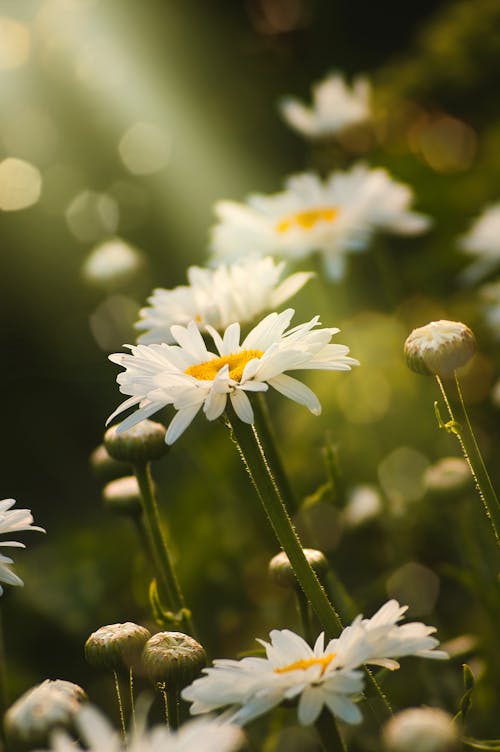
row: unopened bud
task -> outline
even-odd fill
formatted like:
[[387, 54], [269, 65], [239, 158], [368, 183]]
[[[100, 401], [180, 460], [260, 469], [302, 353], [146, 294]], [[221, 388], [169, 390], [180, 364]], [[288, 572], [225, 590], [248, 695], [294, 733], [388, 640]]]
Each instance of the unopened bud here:
[[404, 351], [407, 364], [410, 369], [419, 373], [436, 375], [445, 378], [452, 376], [455, 370], [465, 365], [472, 357], [476, 351], [476, 341], [473, 333], [464, 323], [444, 320], [439, 320], [413, 330], [405, 342]]
[[151, 636], [150, 630], [131, 622], [105, 625], [89, 636], [85, 644], [85, 656], [88, 663], [97, 668], [106, 668], [115, 670], [124, 667], [134, 667], [139, 661], [144, 645]]
[[[271, 580], [276, 584], [285, 588], [295, 588], [299, 587], [298, 580], [287, 556], [285, 552], [281, 552], [271, 559], [268, 569]], [[328, 570], [328, 563], [324, 555], [321, 551], [313, 549], [303, 549], [303, 552], [309, 564], [315, 572], [320, 580], [325, 576]]]
[[145, 645], [142, 657], [143, 665], [152, 683], [165, 682], [168, 686], [175, 687], [180, 690], [195, 679], [206, 664], [207, 658], [204, 648], [190, 636], [179, 632], [161, 632], [152, 636]]
[[64, 729], [75, 734], [74, 720], [81, 708], [82, 703], [87, 701], [87, 695], [81, 687], [68, 681], [48, 679], [34, 687], [21, 696], [7, 711], [4, 718], [4, 727], [9, 749], [21, 752], [31, 749], [48, 747], [52, 733], [56, 729]]
[[145, 419], [129, 429], [120, 431], [120, 423], [107, 430], [104, 436], [104, 445], [112, 458], [132, 464], [146, 462], [160, 458], [169, 450], [165, 442], [166, 429], [162, 424]]
[[423, 478], [424, 484], [430, 495], [438, 497], [458, 495], [472, 485], [473, 479], [468, 465], [465, 459], [458, 457], [445, 457], [428, 467], [425, 472]]
[[392, 717], [386, 725], [382, 735], [385, 752], [457, 752], [461, 749], [458, 732], [450, 715], [437, 708], [410, 708], [399, 713]]
[[142, 505], [140, 492], [137, 480], [135, 476], [126, 476], [112, 481], [105, 486], [102, 493], [104, 506], [115, 513], [135, 517], [140, 516], [142, 512]]
[[90, 456], [90, 466], [95, 475], [102, 483], [106, 483], [120, 477], [124, 476], [130, 472], [130, 465], [124, 462], [112, 458], [109, 454], [105, 446], [101, 444], [94, 450]]

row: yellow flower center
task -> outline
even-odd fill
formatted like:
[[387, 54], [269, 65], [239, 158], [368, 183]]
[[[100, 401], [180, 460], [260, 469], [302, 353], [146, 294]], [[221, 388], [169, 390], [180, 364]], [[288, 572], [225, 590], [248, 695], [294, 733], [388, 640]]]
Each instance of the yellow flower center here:
[[303, 211], [289, 216], [279, 221], [276, 227], [277, 232], [284, 233], [294, 228], [298, 228], [308, 230], [312, 229], [319, 221], [328, 222], [333, 222], [336, 218], [338, 214], [338, 210], [332, 206], [328, 208], [312, 209]]
[[263, 356], [263, 351], [257, 350], [244, 350], [237, 353], [231, 354], [227, 356], [220, 356], [208, 361], [190, 366], [185, 371], [185, 373], [199, 380], [213, 380], [222, 367], [229, 365], [229, 377], [236, 381], [241, 380], [244, 369], [247, 363], [253, 359], [259, 359]]
[[321, 674], [322, 676], [330, 663], [335, 657], [337, 653], [333, 652], [319, 658], [303, 659], [297, 661], [284, 667], [275, 668], [273, 672], [280, 673], [284, 673], [296, 670], [305, 670], [314, 665], [319, 665], [322, 667]]

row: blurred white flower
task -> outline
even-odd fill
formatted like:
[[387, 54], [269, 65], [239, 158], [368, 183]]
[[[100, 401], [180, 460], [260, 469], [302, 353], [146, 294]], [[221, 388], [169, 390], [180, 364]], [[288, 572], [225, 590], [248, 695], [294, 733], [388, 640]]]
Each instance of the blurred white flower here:
[[145, 344], [166, 342], [170, 344], [175, 341], [170, 330], [172, 324], [185, 325], [194, 320], [202, 330], [209, 325], [220, 331], [233, 322], [247, 323], [263, 312], [275, 309], [301, 289], [313, 274], [304, 272], [293, 274], [279, 284], [286, 263], [277, 263], [270, 257], [249, 259], [230, 265], [222, 265], [214, 270], [192, 266], [187, 273], [189, 285], [179, 286], [171, 290], [156, 288], [148, 300], [150, 306], [142, 309], [136, 328], [145, 332], [138, 337], [138, 343]]
[[483, 285], [479, 289], [479, 295], [483, 304], [482, 306], [485, 319], [489, 327], [492, 334], [496, 339], [500, 339], [500, 280], [496, 280]]
[[324, 634], [319, 635], [313, 649], [300, 636], [289, 630], [272, 630], [270, 643], [259, 640], [266, 650], [266, 658], [248, 657], [241, 660], [216, 660], [213, 667], [204, 669], [204, 675], [182, 691], [182, 698], [192, 703], [191, 714], [199, 714], [227, 707], [232, 710], [231, 720], [242, 725], [268, 711], [283, 701], [298, 698], [298, 721], [304, 725], [314, 723], [325, 705], [335, 716], [348, 723], [359, 723], [362, 717], [356, 702], [363, 687], [363, 674], [359, 669], [366, 663], [383, 665], [392, 670], [400, 666], [394, 659], [403, 655], [416, 655], [422, 657], [446, 658], [447, 654], [433, 649], [439, 642], [428, 635], [436, 630], [421, 623], [397, 624], [408, 607], [400, 607], [397, 601], [390, 600], [370, 619], [364, 619], [360, 616], [336, 638], [324, 645]]
[[326, 272], [333, 279], [341, 277], [344, 269], [345, 252], [357, 252], [365, 250], [374, 233], [379, 230], [399, 234], [419, 234], [431, 225], [428, 217], [408, 210], [414, 194], [409, 187], [392, 179], [384, 168], [371, 169], [362, 164], [357, 164], [349, 171], [331, 173], [324, 183], [315, 173], [306, 173], [290, 177], [283, 192], [267, 196], [258, 194], [250, 195], [245, 204], [229, 201], [220, 201], [214, 206], [219, 222], [211, 230], [211, 248], [216, 260], [259, 254], [276, 253], [290, 259], [302, 258], [316, 250], [322, 253]]
[[380, 493], [376, 487], [372, 485], [365, 484], [356, 486], [350, 490], [347, 504], [343, 511], [342, 518], [345, 525], [349, 528], [356, 528], [377, 517], [382, 513], [383, 505]]
[[105, 290], [121, 288], [127, 285], [132, 281], [143, 271], [145, 264], [142, 254], [135, 248], [120, 238], [116, 237], [99, 244], [93, 248], [82, 266], [82, 274], [85, 280], [97, 287], [104, 288]]
[[312, 106], [308, 107], [294, 97], [286, 97], [280, 103], [280, 111], [285, 121], [295, 130], [308, 138], [317, 138], [334, 135], [353, 126], [370, 120], [371, 116], [370, 100], [371, 96], [371, 87], [369, 81], [363, 77], [358, 77], [354, 80], [351, 88], [347, 85], [342, 75], [337, 73], [332, 73], [312, 86]]
[[409, 708], [393, 716], [384, 727], [383, 736], [383, 745], [386, 752], [434, 752], [458, 752], [463, 749], [460, 739], [459, 727], [453, 722], [453, 717], [439, 708], [423, 707], [421, 708]]
[[[0, 502], [0, 534], [4, 534], [21, 531], [30, 530], [45, 532], [43, 528], [33, 525], [34, 520], [29, 509], [10, 509], [16, 503], [14, 499], [6, 499]], [[7, 566], [14, 562], [10, 557], [0, 554], [0, 581], [15, 586], [21, 586], [25, 583]], [[25, 544], [15, 541], [0, 541], [0, 547], [7, 547], [24, 548]], [[0, 596], [3, 592], [3, 588], [0, 584]]]
[[166, 405], [173, 405], [177, 413], [171, 422], [166, 435], [166, 443], [171, 444], [182, 434], [202, 407], [207, 419], [211, 421], [220, 417], [225, 409], [228, 396], [235, 412], [242, 421], [252, 424], [254, 420], [253, 411], [246, 392], [266, 391], [270, 385], [285, 396], [309, 408], [312, 413], [318, 415], [322, 409], [319, 400], [311, 390], [299, 381], [285, 374], [286, 371], [311, 369], [348, 371], [359, 362], [348, 356], [349, 349], [344, 345], [329, 344], [331, 337], [340, 330], [329, 328], [319, 328], [319, 316], [286, 331], [294, 313], [293, 309], [288, 309], [280, 314], [271, 313], [255, 326], [240, 345], [240, 325], [234, 322], [225, 331], [222, 338], [212, 327], [206, 327], [215, 344], [216, 353], [209, 351], [195, 322], [190, 322], [187, 327], [174, 326], [170, 329], [177, 345], [160, 344], [129, 346], [131, 354], [118, 353], [110, 356], [111, 360], [127, 369], [117, 377], [121, 392], [131, 396], [108, 418], [108, 423], [117, 415], [136, 404], [140, 408], [128, 416], [118, 427], [118, 431], [127, 429], [153, 414]]
[[[120, 735], [109, 723], [102, 713], [92, 707], [83, 707], [76, 718], [76, 723], [84, 744], [84, 748], [90, 752], [153, 752], [192, 752], [197, 749], [206, 752], [234, 752], [239, 749], [244, 738], [242, 732], [237, 726], [211, 719], [196, 719], [185, 724], [177, 731], [170, 731], [164, 726], [157, 726], [149, 730], [145, 728], [143, 719], [139, 721], [136, 728], [124, 746]], [[55, 752], [75, 752], [75, 742], [68, 735], [61, 731], [55, 733], [51, 749]]]
[[465, 252], [475, 257], [475, 261], [462, 272], [461, 277], [466, 283], [473, 283], [482, 278], [500, 263], [500, 202], [485, 208], [480, 215], [473, 223], [469, 231], [458, 240], [459, 247]]

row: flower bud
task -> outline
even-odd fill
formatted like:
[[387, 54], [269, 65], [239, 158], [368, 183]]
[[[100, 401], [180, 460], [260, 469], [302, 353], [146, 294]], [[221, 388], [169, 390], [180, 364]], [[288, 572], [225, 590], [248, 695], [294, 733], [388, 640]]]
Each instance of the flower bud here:
[[199, 674], [208, 660], [204, 649], [198, 642], [188, 635], [178, 632], [161, 632], [152, 636], [145, 645], [142, 658], [143, 665], [152, 683], [164, 682], [169, 686], [179, 690], [194, 680]]
[[93, 472], [97, 479], [104, 483], [122, 477], [130, 472], [130, 465], [112, 458], [109, 454], [105, 446], [101, 444], [94, 450], [90, 456], [90, 465]]
[[[299, 587], [295, 573], [285, 552], [283, 551], [272, 558], [269, 564], [268, 570], [270, 578], [274, 583], [282, 587], [295, 589]], [[317, 575], [321, 581], [328, 571], [328, 563], [324, 555], [321, 551], [313, 549], [303, 549], [304, 554], [308, 562]]]
[[428, 467], [425, 472], [423, 478], [424, 484], [429, 494], [436, 497], [440, 497], [457, 496], [472, 485], [473, 479], [468, 465], [465, 459], [458, 457], [445, 457]]
[[385, 752], [457, 752], [461, 749], [458, 732], [450, 715], [437, 708], [427, 708], [410, 708], [399, 713], [392, 717], [386, 725], [382, 735]]
[[48, 679], [29, 690], [18, 699], [7, 711], [4, 718], [4, 727], [9, 749], [19, 752], [30, 749], [48, 747], [52, 732], [56, 729], [63, 729], [75, 734], [74, 720], [80, 709], [82, 704], [88, 700], [87, 695], [81, 687], [68, 681]]
[[163, 425], [146, 419], [129, 429], [120, 431], [120, 423], [107, 430], [104, 436], [104, 445], [112, 458], [132, 464], [146, 462], [162, 457], [168, 450], [165, 440], [166, 430]]
[[97, 668], [107, 668], [115, 670], [122, 667], [132, 667], [139, 662], [144, 645], [151, 636], [150, 630], [131, 622], [105, 625], [89, 636], [85, 644], [85, 657], [89, 664]]
[[135, 476], [127, 476], [119, 478], [108, 483], [104, 488], [102, 493], [104, 505], [107, 509], [115, 513], [135, 517], [140, 516], [142, 512], [141, 496], [137, 480]]
[[419, 373], [436, 375], [445, 378], [452, 376], [455, 370], [465, 365], [472, 357], [476, 350], [476, 342], [472, 331], [463, 323], [444, 320], [439, 320], [413, 330], [405, 342], [404, 351], [407, 364], [410, 369]]

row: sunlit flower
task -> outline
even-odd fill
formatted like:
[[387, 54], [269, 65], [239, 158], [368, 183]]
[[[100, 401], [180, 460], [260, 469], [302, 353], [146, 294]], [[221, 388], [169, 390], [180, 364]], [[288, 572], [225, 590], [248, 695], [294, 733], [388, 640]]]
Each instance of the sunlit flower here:
[[479, 295], [481, 299], [484, 316], [492, 334], [496, 339], [500, 339], [500, 280], [496, 280], [483, 285], [479, 289]]
[[392, 179], [384, 169], [371, 169], [359, 163], [349, 171], [331, 173], [324, 183], [315, 173], [305, 173], [288, 178], [284, 192], [268, 196], [256, 194], [248, 197], [245, 204], [228, 201], [220, 201], [214, 206], [219, 222], [212, 228], [211, 247], [216, 259], [236, 258], [251, 254], [276, 253], [291, 259], [301, 258], [315, 251], [322, 252], [326, 271], [331, 278], [338, 278], [343, 274], [345, 253], [365, 250], [375, 231], [380, 230], [393, 233], [413, 235], [425, 231], [430, 223], [427, 217], [409, 210], [413, 195], [409, 187]]
[[280, 104], [280, 110], [283, 117], [292, 128], [308, 138], [316, 138], [334, 135], [352, 126], [369, 120], [371, 116], [370, 100], [371, 96], [371, 87], [369, 81], [363, 77], [357, 77], [350, 89], [341, 74], [332, 73], [312, 87], [312, 106], [308, 107], [295, 98], [291, 97], [284, 98]]
[[476, 343], [474, 335], [470, 328], [461, 322], [442, 320], [438, 320], [413, 330], [404, 343], [404, 353], [408, 367], [418, 373], [433, 374], [445, 378], [452, 376], [456, 369], [462, 367], [472, 358], [476, 351]]
[[500, 202], [486, 207], [472, 225], [469, 231], [459, 239], [459, 247], [468, 254], [476, 257], [475, 261], [465, 269], [462, 275], [464, 281], [472, 283], [482, 278], [500, 263]]
[[209, 351], [195, 322], [190, 322], [187, 327], [174, 326], [170, 329], [177, 345], [160, 344], [128, 346], [132, 354], [113, 354], [109, 359], [127, 369], [117, 377], [121, 393], [131, 396], [110, 416], [108, 422], [126, 409], [138, 405], [139, 409], [127, 417], [117, 430], [125, 430], [153, 414], [166, 405], [172, 405], [177, 412], [167, 430], [166, 443], [171, 444], [182, 434], [202, 407], [207, 419], [212, 421], [220, 417], [225, 410], [228, 396], [236, 414], [243, 422], [252, 424], [254, 420], [253, 411], [247, 392], [267, 391], [270, 386], [289, 398], [307, 407], [314, 414], [319, 415], [321, 408], [318, 398], [307, 386], [284, 372], [311, 369], [347, 371], [359, 362], [348, 356], [349, 349], [344, 345], [330, 344], [331, 337], [340, 330], [329, 328], [319, 328], [319, 316], [288, 330], [294, 311], [289, 308], [280, 314], [271, 313], [255, 326], [240, 345], [240, 325], [234, 322], [225, 331], [222, 337], [211, 327], [206, 327], [214, 342], [216, 352]]
[[423, 707], [421, 708], [409, 708], [397, 714], [390, 719], [384, 728], [383, 735], [383, 747], [386, 752], [406, 752], [410, 750], [414, 752], [459, 752], [462, 747], [458, 725], [454, 723], [452, 716], [438, 708]]
[[[33, 525], [34, 520], [29, 509], [10, 509], [16, 503], [14, 499], [6, 499], [0, 502], [0, 534], [5, 534], [28, 530], [32, 530], [42, 532], [46, 532], [43, 528]], [[25, 583], [8, 566], [14, 562], [10, 557], [0, 554], [0, 581], [15, 586], [21, 586]], [[15, 541], [0, 541], [0, 546], [7, 547], [24, 548], [25, 544]], [[0, 595], [4, 592], [0, 584]]]
[[[99, 711], [90, 706], [82, 708], [75, 720], [85, 749], [91, 752], [150, 752], [193, 752], [198, 749], [207, 752], [234, 752], [239, 749], [244, 738], [242, 732], [237, 726], [211, 719], [196, 719], [185, 724], [177, 731], [170, 731], [164, 726], [157, 726], [149, 730], [144, 727], [144, 721], [140, 719], [135, 730], [130, 736], [125, 747], [119, 734]], [[65, 732], [57, 732], [54, 736], [52, 746], [53, 752], [75, 752], [75, 742]]]
[[268, 711], [285, 700], [298, 699], [298, 721], [305, 726], [315, 722], [325, 705], [338, 718], [352, 724], [360, 722], [362, 716], [357, 703], [363, 684], [362, 665], [369, 663], [384, 666], [392, 670], [400, 667], [395, 658], [408, 655], [430, 658], [448, 658], [444, 652], [435, 650], [439, 642], [429, 635], [436, 630], [421, 623], [398, 624], [407, 608], [391, 599], [369, 620], [360, 616], [336, 638], [325, 644], [322, 633], [312, 649], [301, 637], [289, 630], [272, 630], [270, 643], [259, 640], [266, 650], [266, 658], [248, 657], [239, 660], [216, 660], [213, 667], [204, 669], [204, 676], [196, 680], [182, 692], [183, 699], [192, 702], [191, 713], [198, 714], [229, 707], [233, 722], [243, 724]]
[[296, 273], [279, 282], [283, 274], [285, 262], [277, 263], [270, 257], [249, 259], [230, 265], [222, 265], [215, 270], [193, 266], [189, 268], [187, 273], [189, 285], [179, 286], [170, 290], [156, 288], [148, 300], [149, 306], [140, 311], [140, 319], [135, 328], [144, 332], [138, 339], [139, 343], [146, 344], [166, 342], [170, 344], [175, 341], [170, 330], [172, 324], [185, 325], [194, 320], [202, 330], [209, 325], [220, 331], [236, 320], [242, 323], [251, 322], [258, 315], [269, 310], [275, 310], [298, 291], [312, 277], [311, 273]]

